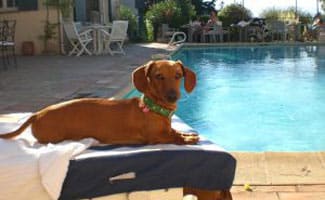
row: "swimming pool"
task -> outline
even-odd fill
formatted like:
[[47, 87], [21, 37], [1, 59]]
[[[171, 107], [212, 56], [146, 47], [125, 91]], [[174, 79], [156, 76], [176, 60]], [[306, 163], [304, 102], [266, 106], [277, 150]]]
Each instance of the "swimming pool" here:
[[191, 48], [182, 48], [173, 56], [173, 60], [180, 60], [187, 66], [191, 68], [196, 72], [198, 80], [196, 89], [192, 94], [186, 94], [183, 90], [176, 114], [203, 135], [230, 151], [325, 151], [325, 46], [281, 45], [283, 46], [253, 46], [247, 47], [241, 46], [227, 47]]

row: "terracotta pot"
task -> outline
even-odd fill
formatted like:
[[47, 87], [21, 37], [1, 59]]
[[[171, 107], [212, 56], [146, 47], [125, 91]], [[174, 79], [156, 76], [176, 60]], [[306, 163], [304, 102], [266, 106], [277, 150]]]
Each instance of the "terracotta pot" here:
[[22, 49], [21, 49], [23, 57], [24, 56], [33, 56], [34, 54], [34, 43], [31, 41], [26, 41], [22, 42]]

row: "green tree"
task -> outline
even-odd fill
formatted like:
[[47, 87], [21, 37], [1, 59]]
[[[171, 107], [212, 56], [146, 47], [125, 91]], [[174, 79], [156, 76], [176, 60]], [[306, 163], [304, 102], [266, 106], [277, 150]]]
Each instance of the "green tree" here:
[[181, 14], [180, 8], [178, 8], [176, 2], [173, 0], [169, 0], [167, 1], [162, 1], [151, 6], [149, 8], [145, 15], [146, 23], [147, 36], [149, 40], [155, 40], [157, 37], [158, 29], [159, 25], [164, 23], [172, 25], [174, 21], [174, 19], [178, 18]]
[[152, 30], [153, 27], [153, 33], [148, 32], [149, 38], [152, 38], [152, 33], [155, 37], [156, 39], [158, 28], [161, 24], [167, 24], [171, 27], [178, 28], [182, 25], [188, 23], [190, 19], [194, 16], [195, 16], [195, 11], [194, 7], [191, 3], [190, 0], [166, 0], [152, 5], [145, 14], [147, 30]]
[[136, 39], [137, 35], [137, 26], [138, 28], [137, 22], [137, 18], [130, 8], [129, 8], [125, 6], [121, 5], [120, 8], [120, 19], [123, 20], [127, 20], [128, 22], [128, 35], [131, 40], [132, 40]]
[[230, 24], [235, 24], [242, 20], [246, 20], [245, 21], [249, 20], [252, 16], [252, 12], [246, 8], [239, 4], [232, 4], [225, 7], [220, 11], [219, 10], [218, 16], [223, 23], [224, 26], [226, 27], [232, 25]]
[[177, 28], [181, 26], [182, 25], [187, 24], [196, 14], [195, 8], [192, 4], [190, 0], [175, 0], [178, 7], [180, 8], [181, 16], [175, 19], [176, 20], [173, 24], [173, 26]]
[[278, 20], [280, 18], [279, 14], [280, 16], [280, 12], [279, 9], [271, 8], [270, 9], [266, 9], [262, 11], [261, 16], [262, 17], [268, 20]]
[[[296, 16], [295, 9], [294, 7], [290, 7], [286, 9], [275, 9], [273, 8], [264, 10], [261, 15], [263, 17], [267, 19], [268, 20], [276, 20], [287, 21], [294, 20]], [[312, 19], [312, 17], [310, 13], [302, 11], [303, 10], [298, 10], [297, 12], [297, 16], [299, 16], [299, 21], [304, 24], [310, 23]]]
[[169, 1], [163, 1], [156, 4], [154, 4], [150, 7], [145, 16], [147, 20], [151, 21], [151, 22], [154, 26], [157, 25], [164, 23], [166, 23], [170, 25], [174, 24], [175, 20], [181, 16], [181, 9], [178, 7], [177, 6], [176, 1], [172, 0], [167, 0]]
[[[216, 2], [219, 0], [191, 0], [191, 4], [193, 5], [197, 15], [200, 15], [209, 14], [211, 10], [214, 10], [216, 6]], [[145, 8], [146, 11], [153, 5], [166, 0], [144, 0]]]
[[191, 0], [192, 5], [195, 7], [195, 12], [196, 10], [197, 15], [205, 15], [209, 14], [211, 10], [215, 10], [217, 0], [212, 0], [208, 1], [204, 0]]

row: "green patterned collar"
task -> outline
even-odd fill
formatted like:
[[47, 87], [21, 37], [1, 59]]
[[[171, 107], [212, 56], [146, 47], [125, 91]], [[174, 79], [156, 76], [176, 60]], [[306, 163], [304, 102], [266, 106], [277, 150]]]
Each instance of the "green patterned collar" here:
[[144, 105], [140, 106], [143, 110], [143, 112], [148, 112], [149, 110], [156, 113], [166, 117], [171, 118], [172, 116], [175, 112], [174, 110], [171, 110], [164, 108], [157, 104], [151, 99], [143, 95], [142, 94], [141, 99]]

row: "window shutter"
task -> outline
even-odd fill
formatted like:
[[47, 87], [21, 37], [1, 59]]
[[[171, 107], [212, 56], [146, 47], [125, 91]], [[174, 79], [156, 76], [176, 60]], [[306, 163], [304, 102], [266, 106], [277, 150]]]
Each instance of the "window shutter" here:
[[32, 10], [37, 10], [38, 8], [38, 0], [16, 0], [16, 4], [19, 10], [25, 11]]

